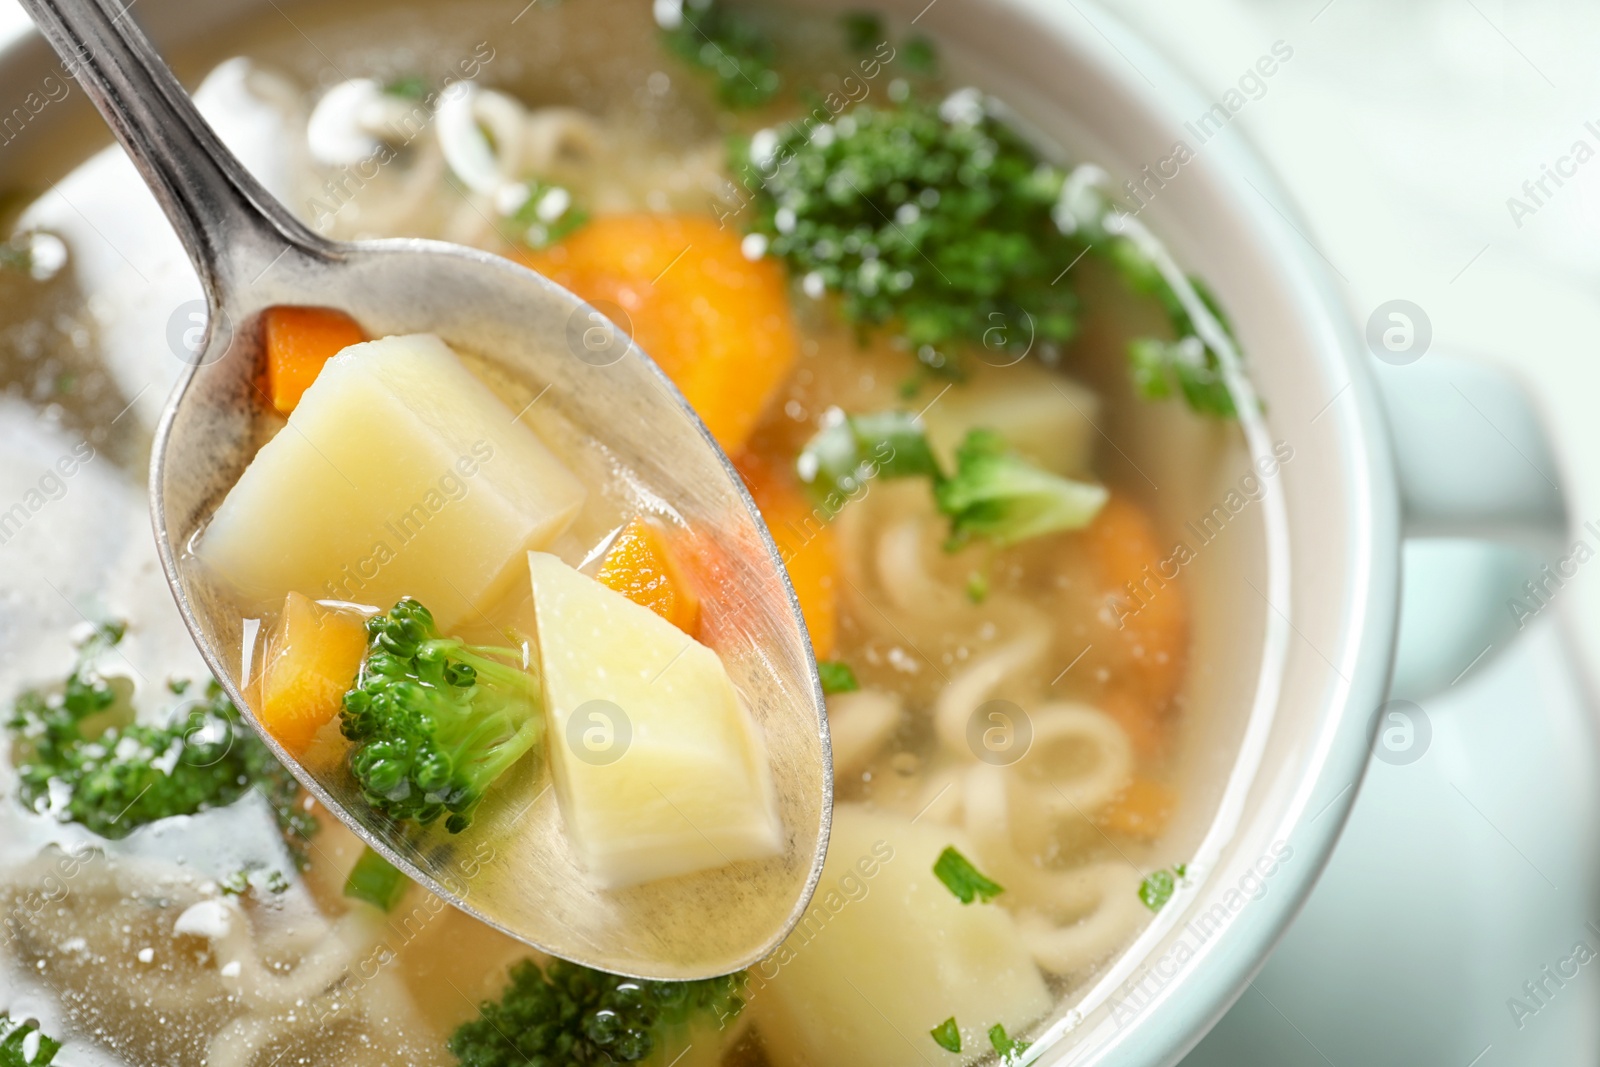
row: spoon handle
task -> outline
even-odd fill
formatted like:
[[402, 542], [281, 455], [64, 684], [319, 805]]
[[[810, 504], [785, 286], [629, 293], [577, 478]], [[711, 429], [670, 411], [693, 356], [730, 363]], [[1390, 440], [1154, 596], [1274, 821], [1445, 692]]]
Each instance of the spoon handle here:
[[145, 179], [177, 231], [215, 308], [223, 303], [227, 293], [249, 285], [292, 248], [319, 258], [330, 254], [330, 246], [291, 215], [246, 170], [215, 134], [128, 12], [135, 0], [119, 7], [116, 0], [20, 0], [24, 8], [100, 112]]

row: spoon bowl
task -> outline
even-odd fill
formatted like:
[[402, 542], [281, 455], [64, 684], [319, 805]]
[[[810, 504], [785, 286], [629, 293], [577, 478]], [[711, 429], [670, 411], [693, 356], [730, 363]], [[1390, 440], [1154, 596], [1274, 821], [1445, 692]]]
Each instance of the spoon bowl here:
[[[313, 233], [271, 198], [223, 147], [130, 19], [98, 0], [23, 0], [53, 48], [78, 66], [80, 81], [148, 181], [181, 237], [205, 285], [210, 311], [206, 334], [166, 405], [153, 445], [150, 488], [157, 547], [177, 605], [206, 662], [250, 724], [311, 794], [375, 850], [444, 900], [544, 952], [608, 971], [643, 978], [684, 980], [730, 973], [771, 954], [803, 914], [820, 875], [831, 817], [831, 758], [820, 688], [799, 606], [773, 543], [737, 473], [673, 385], [618, 324], [561, 287], [518, 265], [477, 250], [417, 239], [334, 244]], [[193, 559], [189, 548], [263, 442], [260, 315], [269, 306], [334, 306], [352, 315], [371, 336], [428, 332], [441, 336], [504, 394], [528, 398], [516, 417], [534, 425], [580, 479], [628, 513], [667, 512], [699, 536], [719, 562], [715, 595], [705, 597], [706, 632], [765, 737], [783, 828], [783, 851], [773, 857], [612, 891], [599, 889], [580, 867], [563, 833], [548, 770], [524, 759], [464, 832], [394, 824], [368, 807], [342, 760], [309, 768], [290, 755], [254, 718], [251, 683], [261, 630]]]

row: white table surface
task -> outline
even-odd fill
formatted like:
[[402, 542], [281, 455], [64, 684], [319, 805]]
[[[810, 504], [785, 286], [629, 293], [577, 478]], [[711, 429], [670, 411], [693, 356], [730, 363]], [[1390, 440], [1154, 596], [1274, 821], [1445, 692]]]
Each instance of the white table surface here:
[[[1307, 244], [1343, 279], [1353, 316], [1362, 321], [1378, 303], [1404, 297], [1426, 310], [1438, 346], [1513, 366], [1532, 387], [1550, 423], [1575, 519], [1600, 518], [1600, 422], [1588, 410], [1600, 390], [1600, 300], [1600, 158], [1516, 223], [1506, 202], [1583, 137], [1600, 149], [1584, 122], [1600, 118], [1600, 6], [1539, 0], [1104, 0], [1218, 95], [1278, 39], [1295, 55], [1234, 121], [1279, 171], [1305, 219]], [[1522, 989], [1583, 942], [1600, 952], [1596, 849], [1600, 786], [1595, 723], [1579, 665], [1600, 642], [1600, 579], [1584, 569], [1522, 638], [1441, 695], [1422, 701], [1435, 730], [1427, 755], [1407, 767], [1374, 764], [1334, 858], [1299, 919], [1243, 998], [1185, 1062], [1189, 1067], [1446, 1065], [1591, 1064], [1600, 1061], [1599, 962], [1590, 963], [1537, 1006]], [[1463, 593], [1458, 559], [1417, 548], [1409, 597], [1420, 604]], [[10, 0], [0, 0], [0, 41], [26, 23]], [[1507, 1001], [1513, 996], [1540, 1009], [1516, 1021]]]

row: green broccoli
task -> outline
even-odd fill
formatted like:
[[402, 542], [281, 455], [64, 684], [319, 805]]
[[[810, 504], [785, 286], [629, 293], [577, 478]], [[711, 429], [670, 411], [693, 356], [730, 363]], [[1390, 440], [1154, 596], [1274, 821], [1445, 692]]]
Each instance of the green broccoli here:
[[743, 1009], [739, 975], [682, 983], [628, 979], [556, 959], [544, 970], [529, 959], [514, 966], [500, 1000], [481, 1003], [479, 1018], [459, 1026], [447, 1043], [462, 1067], [577, 1067], [643, 1061], [668, 1043], [681, 1039], [695, 1023], [723, 1022]]
[[[1001, 435], [985, 428], [971, 430], [956, 452], [956, 471], [948, 476], [941, 470], [915, 417], [897, 411], [830, 419], [802, 450], [796, 464], [799, 479], [811, 489], [829, 519], [872, 478], [930, 476], [937, 508], [951, 520], [951, 534], [945, 549], [955, 552], [980, 536], [1002, 547], [1053, 532], [1082, 528], [1092, 520], [1109, 495], [1103, 486], [1071, 480], [1043, 470], [1010, 449]], [[987, 583], [979, 576], [977, 601], [987, 594]]]
[[534, 678], [521, 667], [522, 654], [512, 649], [471, 646], [440, 634], [430, 612], [414, 599], [404, 598], [389, 613], [368, 619], [369, 649], [353, 688], [345, 694], [341, 716], [341, 731], [353, 744], [348, 763], [369, 804], [390, 818], [428, 825], [447, 812], [446, 827], [453, 834], [466, 828], [489, 786], [541, 739], [543, 726]]
[[19, 775], [19, 799], [31, 809], [79, 824], [104, 837], [119, 838], [155, 820], [229, 805], [253, 788], [260, 788], [270, 803], [299, 863], [304, 864], [303, 844], [316, 829], [316, 821], [300, 807], [300, 785], [251, 731], [215, 680], [208, 685], [203, 699], [180, 704], [164, 726], [134, 722], [127, 692], [97, 672], [96, 661], [122, 638], [121, 626], [100, 626], [82, 648], [74, 668], [60, 688], [27, 690], [17, 698], [8, 724]]
[[750, 228], [767, 239], [767, 249], [803, 279], [808, 292], [839, 293], [844, 316], [864, 329], [889, 325], [907, 342], [924, 366], [937, 372], [959, 374], [970, 351], [985, 350], [1010, 362], [1030, 352], [1055, 359], [1079, 329], [1079, 303], [1065, 275], [1089, 251], [1108, 262], [1128, 287], [1156, 300], [1166, 312], [1175, 340], [1140, 339], [1129, 348], [1130, 371], [1144, 396], [1158, 399], [1179, 391], [1194, 410], [1221, 418], [1234, 414], [1217, 355], [1202, 342], [1176, 294], [1140, 246], [1110, 223], [1120, 212], [1093, 186], [1068, 188], [1066, 171], [1048, 162], [1017, 132], [991, 114], [981, 96], [964, 89], [937, 108], [915, 100], [889, 107], [859, 106], [822, 128], [795, 123], [773, 148], [770, 160], [734, 159], [733, 166], [756, 195]]
[[877, 478], [938, 476], [938, 465], [926, 440], [922, 425], [911, 414], [895, 411], [848, 415], [831, 408], [817, 434], [804, 446], [796, 465], [800, 477], [822, 504], [835, 513], [868, 482]]
[[60, 1042], [45, 1035], [34, 1021], [15, 1021], [7, 1015], [0, 1014], [0, 1067], [49, 1067], [61, 1046]]
[[730, 9], [718, 0], [676, 0], [665, 8], [658, 2], [657, 11], [670, 10], [676, 18], [661, 18], [663, 40], [668, 50], [693, 66], [714, 75], [718, 98], [726, 106], [738, 108], [756, 107], [767, 102], [778, 92], [782, 80], [773, 68], [775, 49], [772, 39], [741, 13]]
[[973, 429], [958, 448], [956, 474], [937, 483], [934, 490], [939, 510], [951, 519], [950, 549], [961, 548], [978, 535], [1004, 546], [1056, 531], [1083, 528], [1094, 518], [1109, 496], [1104, 486], [1070, 480], [1039, 468], [1009, 449], [1002, 437], [991, 430]]
[[[1060, 171], [1040, 165], [1037, 155], [1014, 131], [991, 118], [948, 123], [931, 105], [909, 102], [898, 108], [857, 107], [833, 122], [826, 137], [799, 126], [780, 140], [764, 173], [750, 175], [757, 196], [752, 230], [767, 237], [769, 250], [796, 271], [843, 295], [845, 316], [867, 327], [894, 322], [925, 363], [940, 369], [949, 365], [939, 347], [961, 342], [1025, 351], [1035, 330], [1040, 343], [1060, 345], [1076, 333], [1078, 303], [1070, 288], [1050, 283], [1083, 249], [1082, 241], [1059, 232], [1050, 215], [1063, 183]], [[744, 165], [760, 172], [757, 160]]]

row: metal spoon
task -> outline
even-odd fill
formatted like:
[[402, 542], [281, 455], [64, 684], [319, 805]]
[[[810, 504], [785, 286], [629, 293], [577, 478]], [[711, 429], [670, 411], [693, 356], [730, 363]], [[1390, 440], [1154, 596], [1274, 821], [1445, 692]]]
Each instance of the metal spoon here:
[[[689, 979], [731, 972], [771, 954], [801, 917], [820, 875], [831, 819], [831, 757], [819, 683], [795, 597], [771, 540], [738, 476], [676, 388], [629, 339], [576, 296], [523, 268], [481, 251], [418, 239], [335, 244], [312, 233], [264, 190], [227, 151], [128, 14], [103, 0], [22, 0], [46, 38], [69, 65], [160, 201], [200, 275], [211, 311], [202, 352], [173, 388], [154, 440], [150, 487], [153, 524], [164, 569], [183, 618], [209, 666], [262, 739], [316, 798], [373, 848], [445, 901], [548, 953], [609, 971], [646, 978]], [[245, 693], [246, 628], [238, 610], [186, 560], [186, 548], [258, 447], [258, 315], [282, 303], [336, 306], [350, 313], [374, 336], [430, 331], [524, 383], [579, 436], [609, 450], [623, 499], [663, 501], [711, 539], [726, 563], [727, 587], [704, 606], [730, 637], [717, 648], [766, 735], [787, 843], [784, 855], [608, 893], [590, 886], [564, 842], [553, 792], [527, 774], [527, 799], [485, 807], [464, 834], [397, 829], [371, 812], [343, 767], [313, 775], [258, 726]]]

